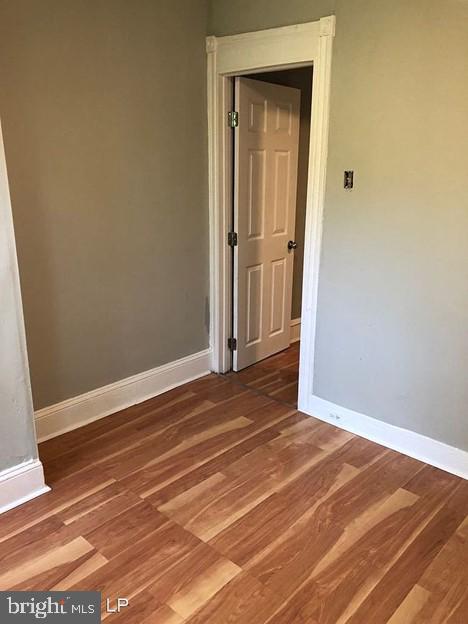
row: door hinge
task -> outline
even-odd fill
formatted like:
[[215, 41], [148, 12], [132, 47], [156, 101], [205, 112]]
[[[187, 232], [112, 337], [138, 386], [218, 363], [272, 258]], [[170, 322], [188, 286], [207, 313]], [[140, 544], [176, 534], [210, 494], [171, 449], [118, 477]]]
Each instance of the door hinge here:
[[228, 123], [231, 128], [233, 128], [238, 127], [239, 123], [239, 115], [237, 111], [231, 111], [229, 112], [228, 113]]
[[228, 338], [228, 349], [232, 351], [238, 350], [237, 349], [237, 339], [235, 338]]
[[228, 244], [230, 247], [234, 247], [238, 245], [238, 236], [237, 232], [228, 232]]

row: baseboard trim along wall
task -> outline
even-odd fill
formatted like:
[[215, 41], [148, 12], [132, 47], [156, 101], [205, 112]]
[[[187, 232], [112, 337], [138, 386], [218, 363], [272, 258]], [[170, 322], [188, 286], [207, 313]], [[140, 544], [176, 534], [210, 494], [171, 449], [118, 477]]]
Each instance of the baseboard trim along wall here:
[[298, 319], [292, 319], [290, 323], [290, 344], [294, 343], [300, 340], [301, 326], [301, 318], [296, 318]]
[[303, 411], [312, 416], [389, 448], [468, 480], [468, 452], [451, 446], [418, 433], [392, 425], [332, 403], [317, 396], [312, 396], [308, 406]]
[[0, 514], [26, 502], [51, 490], [45, 485], [43, 469], [40, 460], [34, 459], [23, 463], [0, 473]]
[[121, 380], [51, 406], [38, 410], [35, 415], [37, 437], [40, 442], [62, 434], [163, 393], [171, 389], [210, 373], [211, 349], [200, 352]]

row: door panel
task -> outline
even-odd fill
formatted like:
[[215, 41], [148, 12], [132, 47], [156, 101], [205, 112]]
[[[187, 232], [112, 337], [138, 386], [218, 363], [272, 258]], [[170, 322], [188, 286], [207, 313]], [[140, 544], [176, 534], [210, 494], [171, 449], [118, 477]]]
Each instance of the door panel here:
[[272, 282], [270, 304], [270, 330], [269, 335], [270, 337], [283, 332], [285, 328], [285, 321], [286, 277], [287, 269], [285, 259], [272, 261], [271, 274], [272, 272]]
[[282, 235], [287, 234], [288, 228], [288, 205], [290, 173], [290, 153], [287, 151], [274, 151], [275, 167], [273, 213], [273, 235]]
[[235, 131], [235, 182], [234, 213], [235, 229], [238, 234], [238, 243], [234, 253], [234, 329], [238, 348], [234, 353], [234, 370], [239, 370], [289, 346], [293, 261], [293, 251], [288, 251], [288, 241], [294, 238], [296, 201], [300, 90], [244, 78], [236, 78], [236, 109], [239, 114], [239, 125]]
[[248, 205], [249, 222], [248, 227], [248, 239], [263, 238], [264, 230], [265, 200], [265, 192], [266, 174], [265, 170], [266, 164], [266, 154], [265, 150], [249, 150], [249, 156]]
[[257, 265], [252, 267], [247, 267], [247, 309], [246, 326], [247, 324], [246, 341], [246, 345], [252, 345], [256, 343], [261, 339], [262, 307], [263, 273], [263, 265]]

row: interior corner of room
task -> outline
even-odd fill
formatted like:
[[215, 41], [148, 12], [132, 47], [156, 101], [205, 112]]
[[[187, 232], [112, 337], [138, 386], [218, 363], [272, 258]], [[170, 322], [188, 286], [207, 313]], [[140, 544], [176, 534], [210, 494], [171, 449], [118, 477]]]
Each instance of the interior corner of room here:
[[[240, 443], [243, 426], [266, 438], [268, 454], [288, 435], [278, 424], [274, 435], [234, 404], [248, 399], [293, 420], [294, 431], [333, 431], [342, 444], [358, 437], [402, 455], [402, 465], [414, 467], [413, 460], [468, 480], [468, 204], [466, 199], [468, 127], [468, 5], [463, 1], [282, 0], [149, 0], [88, 3], [26, 0], [0, 3], [0, 514], [50, 491], [58, 471], [85, 470], [85, 459], [73, 456], [74, 444], [111, 434], [111, 427], [123, 426], [136, 448], [145, 443], [131, 418], [144, 418], [145, 427], [156, 426], [143, 407], [150, 404], [156, 422], [165, 396], [174, 412], [170, 427], [193, 398], [195, 411], [180, 420], [214, 409], [218, 420], [181, 447], [229, 432], [228, 450]], [[134, 491], [156, 501], [166, 514], [188, 522], [182, 491], [163, 502], [142, 477]], [[196, 494], [224, 479], [225, 466], [194, 485]], [[64, 440], [69, 466], [47, 454]], [[363, 467], [355, 456], [336, 479], [344, 479]], [[403, 506], [423, 489], [418, 483], [403, 494]], [[316, 438], [290, 448], [312, 453]], [[193, 534], [208, 542], [216, 536], [204, 527]], [[330, 452], [324, 434], [317, 444], [318, 452]], [[225, 423], [224, 400], [235, 415]], [[180, 449], [162, 445], [163, 458]], [[109, 458], [120, 451], [109, 442]], [[108, 460], [115, 475], [125, 472]]]
[[[207, 32], [219, 48], [236, 33], [289, 25], [276, 2], [260, 20], [253, 5], [240, 13], [225, 2], [204, 3], [192, 2], [183, 18], [177, 10], [160, 14], [154, 23], [150, 6], [126, 20], [125, 10], [114, 12], [115, 23], [105, 26], [108, 14], [104, 5], [95, 8], [94, 20], [79, 19], [79, 9], [56, 8], [57, 31], [48, 10], [42, 14], [42, 33], [31, 37], [40, 10], [34, 2], [2, 8], [2, 121], [18, 253], [36, 424], [41, 440], [148, 397], [159, 390], [218, 368], [213, 359], [219, 336], [214, 329], [213, 278], [223, 267], [208, 267], [208, 214], [206, 208], [206, 62], [200, 44]], [[330, 98], [331, 113], [323, 232], [314, 352], [313, 380], [307, 401], [327, 419], [342, 406], [341, 423], [353, 412], [466, 451], [464, 339], [455, 335], [466, 316], [466, 265], [461, 237], [466, 228], [455, 164], [450, 170], [437, 159], [437, 173], [431, 179], [450, 186], [453, 205], [445, 219], [437, 220], [439, 198], [425, 182], [436, 165], [432, 151], [424, 147], [423, 115], [418, 118], [403, 79], [408, 71], [396, 22], [411, 31], [411, 49], [424, 49], [437, 12], [437, 2], [424, 12], [401, 5], [393, 12], [366, 6], [354, 11], [341, 2], [330, 1], [296, 14], [291, 23], [336, 13], [337, 31]], [[301, 89], [297, 198], [290, 340], [300, 336], [306, 211], [315, 198], [307, 196], [312, 66], [240, 73], [254, 79]], [[424, 83], [420, 83], [414, 101], [424, 100], [439, 155], [448, 143], [455, 151], [460, 122], [435, 121], [443, 107], [456, 109], [440, 91], [430, 105], [424, 97]], [[464, 47], [455, 21], [464, 8], [451, 6], [445, 17], [452, 34], [453, 64], [439, 84], [455, 84]], [[372, 61], [365, 44], [380, 37], [366, 26], [371, 15], [376, 24], [392, 24], [377, 61]], [[342, 191], [343, 169], [356, 168], [355, 187], [351, 193]], [[101, 33], [108, 26], [113, 34], [112, 55], [103, 55]], [[182, 40], [154, 40], [154, 28], [171, 33], [175, 26]], [[126, 74], [115, 60], [126, 58], [128, 41], [135, 41]], [[152, 78], [137, 70], [145, 61], [151, 64]], [[384, 69], [394, 82], [383, 84], [379, 72]], [[184, 76], [172, 71], [172, 64], [182, 64]], [[419, 72], [419, 60], [410, 56], [413, 70]], [[416, 33], [413, 24], [424, 23], [424, 30]], [[170, 62], [159, 62], [162, 48]], [[7, 26], [22, 13], [14, 29]], [[388, 63], [395, 50], [399, 62]], [[47, 82], [34, 80], [47, 72]], [[168, 94], [175, 105], [166, 106]]]

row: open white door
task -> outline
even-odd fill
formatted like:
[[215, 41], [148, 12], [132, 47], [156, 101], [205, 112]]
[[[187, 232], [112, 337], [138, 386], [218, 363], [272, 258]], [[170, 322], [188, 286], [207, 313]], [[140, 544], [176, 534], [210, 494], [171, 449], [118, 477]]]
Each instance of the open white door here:
[[238, 340], [233, 360], [234, 370], [238, 371], [289, 346], [293, 267], [293, 251], [287, 245], [294, 240], [295, 224], [300, 98], [300, 90], [245, 78], [236, 78], [235, 94], [238, 123], [235, 131], [234, 224], [239, 239], [234, 254], [234, 337]]

